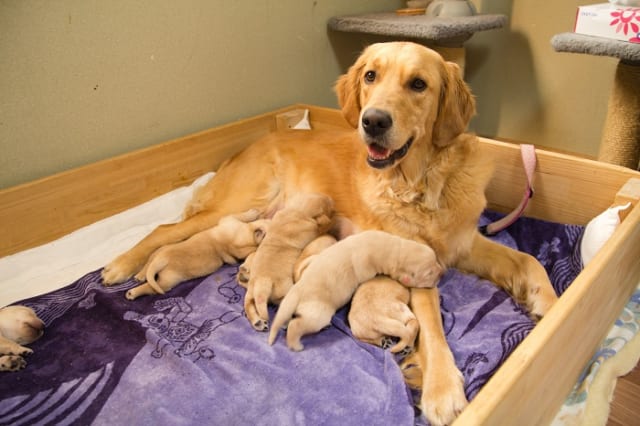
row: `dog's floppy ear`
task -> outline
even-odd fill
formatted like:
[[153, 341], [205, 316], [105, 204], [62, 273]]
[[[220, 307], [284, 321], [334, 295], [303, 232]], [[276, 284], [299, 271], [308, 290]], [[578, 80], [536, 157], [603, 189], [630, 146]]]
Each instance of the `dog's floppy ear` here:
[[451, 62], [445, 62], [445, 68], [443, 74], [443, 81], [440, 96], [440, 102], [438, 108], [438, 113], [433, 127], [432, 140], [435, 145], [440, 146], [445, 146], [453, 139], [465, 131], [468, 125], [470, 120], [476, 112], [475, 105], [475, 100], [469, 88], [462, 78], [458, 65]]
[[335, 89], [342, 112], [345, 119], [352, 127], [357, 128], [361, 109], [360, 100], [360, 77], [363, 66], [359, 59], [355, 64], [350, 67], [346, 74], [342, 75], [336, 82]]

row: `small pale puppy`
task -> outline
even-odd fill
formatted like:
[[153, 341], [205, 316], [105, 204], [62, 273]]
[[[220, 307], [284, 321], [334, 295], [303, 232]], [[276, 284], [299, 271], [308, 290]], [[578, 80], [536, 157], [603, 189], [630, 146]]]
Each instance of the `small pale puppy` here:
[[324, 234], [315, 239], [304, 248], [294, 266], [294, 282], [298, 282], [300, 279], [304, 271], [316, 255], [325, 249], [337, 242], [336, 238], [329, 234]]
[[278, 304], [293, 285], [294, 266], [304, 248], [318, 236], [327, 232], [332, 225], [332, 221], [334, 205], [333, 200], [328, 196], [316, 193], [301, 193], [292, 198], [283, 209], [276, 212], [271, 222], [269, 231], [257, 250], [251, 262], [249, 277], [244, 303], [246, 315], [252, 327], [258, 331], [267, 331], [269, 315], [267, 308], [268, 302]]
[[0, 371], [16, 371], [22, 369], [26, 366], [26, 362], [23, 357], [31, 354], [34, 351], [22, 345], [29, 344], [41, 337], [44, 331], [44, 322], [40, 320], [32, 309], [25, 306], [15, 305], [0, 309]]
[[282, 301], [274, 319], [268, 340], [269, 344], [273, 344], [280, 328], [288, 322], [286, 335], [288, 348], [298, 351], [303, 349], [300, 339], [304, 335], [317, 332], [329, 324], [334, 313], [341, 307], [348, 303], [360, 283], [371, 279], [380, 274], [385, 274], [408, 287], [425, 288], [433, 288], [443, 271], [437, 260], [435, 253], [429, 246], [384, 232], [371, 230], [362, 232], [346, 238], [327, 248], [314, 258], [302, 275], [301, 279], [287, 294]]
[[[384, 276], [379, 276], [361, 284], [356, 291], [352, 299], [348, 319], [354, 337], [362, 341], [386, 348], [390, 347], [392, 353], [404, 352], [409, 353], [413, 348], [419, 329], [419, 324], [415, 316], [408, 306], [410, 299], [410, 290], [391, 278]], [[399, 340], [394, 346], [390, 337], [397, 337]]]
[[127, 291], [125, 297], [131, 301], [142, 295], [163, 294], [185, 280], [207, 275], [219, 269], [224, 263], [235, 264], [255, 251], [267, 233], [270, 221], [265, 219], [259, 219], [259, 212], [255, 209], [243, 213], [223, 217], [215, 227], [198, 233], [184, 241], [162, 247], [155, 252], [141, 271], [136, 277], [142, 284]]

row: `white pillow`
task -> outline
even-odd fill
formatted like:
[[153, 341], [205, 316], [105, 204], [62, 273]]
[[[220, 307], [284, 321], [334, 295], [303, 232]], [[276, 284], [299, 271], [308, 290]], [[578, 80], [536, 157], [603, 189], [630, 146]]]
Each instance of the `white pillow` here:
[[628, 208], [632, 204], [628, 203], [625, 205], [612, 207], [606, 210], [602, 213], [591, 220], [587, 225], [584, 232], [580, 247], [583, 266], [586, 266], [611, 236], [620, 223], [619, 212]]

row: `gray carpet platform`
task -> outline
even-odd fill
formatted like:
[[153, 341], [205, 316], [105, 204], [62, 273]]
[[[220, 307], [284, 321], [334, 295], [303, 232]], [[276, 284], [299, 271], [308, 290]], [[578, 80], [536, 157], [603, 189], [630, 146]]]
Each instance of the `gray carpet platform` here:
[[618, 58], [612, 89], [609, 100], [607, 114], [603, 130], [602, 139], [598, 155], [599, 160], [626, 167], [640, 170], [640, 44], [593, 36], [571, 33], [563, 33], [554, 36], [551, 41], [553, 48], [559, 52], [579, 53]]
[[617, 58], [627, 63], [638, 63], [640, 66], [640, 44], [593, 36], [571, 33], [562, 33], [554, 36], [551, 41], [553, 48], [559, 52], [581, 53], [602, 56], [608, 56]]
[[395, 37], [414, 38], [447, 43], [456, 42], [461, 43], [471, 37], [475, 32], [505, 27], [508, 18], [504, 15], [483, 14], [461, 17], [431, 17], [424, 15], [399, 15], [392, 12], [350, 16], [342, 16], [332, 17], [328, 23], [329, 28], [335, 31], [372, 34]]

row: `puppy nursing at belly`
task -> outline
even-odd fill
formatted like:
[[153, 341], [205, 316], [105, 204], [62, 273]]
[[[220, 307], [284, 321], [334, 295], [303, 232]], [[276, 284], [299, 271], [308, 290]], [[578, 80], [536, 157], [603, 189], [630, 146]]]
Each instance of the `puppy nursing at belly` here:
[[442, 273], [442, 268], [437, 262], [435, 253], [429, 246], [384, 232], [370, 230], [351, 236], [327, 248], [316, 256], [307, 267], [300, 280], [287, 294], [282, 301], [272, 324], [268, 341], [273, 344], [280, 328], [288, 322], [286, 336], [288, 348], [297, 351], [304, 349], [300, 339], [305, 335], [317, 332], [329, 324], [332, 317], [338, 309], [348, 303], [360, 283], [371, 279], [380, 274], [387, 275], [408, 287], [423, 288], [433, 288]]
[[207, 275], [219, 269], [224, 263], [235, 264], [241, 259], [245, 258], [255, 251], [267, 232], [269, 220], [258, 220], [259, 212], [254, 209], [240, 214], [227, 216], [221, 219], [218, 225], [210, 229], [198, 233], [184, 241], [162, 247], [153, 254], [140, 273], [135, 278], [144, 283], [127, 291], [126, 299], [133, 300], [143, 295], [164, 294], [181, 282], [194, 278]]
[[268, 313], [267, 306], [268, 302], [278, 304], [293, 285], [294, 266], [304, 248], [319, 235], [327, 232], [332, 225], [333, 207], [333, 201], [325, 195], [317, 194], [299, 194], [288, 201], [287, 206], [275, 214], [270, 225], [269, 231], [253, 256], [251, 263], [244, 304], [246, 315], [253, 328], [259, 331], [264, 331], [268, 329]]
[[24, 306], [15, 305], [6, 307], [0, 309], [0, 371], [16, 371], [22, 369], [26, 366], [25, 356], [30, 355], [34, 351], [22, 345], [29, 344], [41, 337], [44, 331], [44, 324], [31, 308]]

